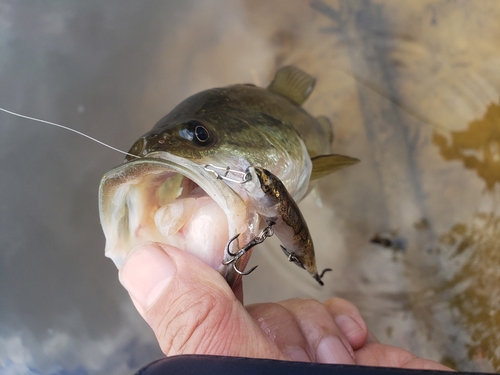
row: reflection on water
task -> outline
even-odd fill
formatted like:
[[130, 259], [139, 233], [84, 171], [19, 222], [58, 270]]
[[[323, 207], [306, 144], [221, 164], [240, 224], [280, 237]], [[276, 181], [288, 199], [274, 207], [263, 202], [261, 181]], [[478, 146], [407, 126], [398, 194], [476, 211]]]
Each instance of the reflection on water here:
[[[454, 224], [448, 232], [441, 235], [438, 248], [453, 266], [453, 274], [436, 289], [437, 293], [448, 301], [451, 310], [454, 310], [459, 324], [465, 327], [471, 339], [467, 344], [469, 358], [479, 361], [485, 358], [491, 361], [495, 369], [500, 370], [500, 217], [491, 212], [477, 212], [466, 222]], [[440, 155], [446, 160], [460, 160], [465, 168], [474, 170], [485, 183], [487, 191], [494, 195], [494, 185], [500, 181], [500, 106], [493, 102], [488, 108], [483, 118], [471, 122], [467, 129], [460, 131], [454, 131], [447, 135], [434, 133], [432, 142], [439, 147]]]
[[[435, 291], [447, 302], [455, 314], [460, 325], [464, 327], [471, 338], [467, 345], [469, 358], [478, 361], [484, 358], [490, 360], [496, 370], [500, 369], [500, 218], [494, 212], [477, 212], [466, 222], [454, 224], [448, 232], [440, 236], [438, 248], [447, 259], [453, 272]], [[487, 191], [486, 195], [495, 194], [495, 184], [500, 182], [500, 106], [493, 102], [488, 108], [483, 118], [471, 122], [467, 129], [460, 131], [454, 131], [447, 135], [434, 133], [432, 142], [439, 147], [440, 155], [446, 160], [460, 160], [465, 168], [473, 170], [485, 183]]]
[[495, 369], [500, 369], [500, 288], [500, 218], [491, 213], [478, 212], [473, 218], [469, 224], [459, 223], [455, 224], [448, 233], [443, 234], [440, 239], [440, 249], [454, 266], [454, 274], [444, 283], [437, 288], [436, 292], [440, 295], [447, 298], [451, 309], [455, 310], [460, 324], [465, 327], [471, 338], [471, 342], [467, 344], [469, 357], [475, 360], [490, 359]]
[[432, 141], [439, 147], [442, 157], [448, 160], [461, 160], [466, 168], [475, 170], [479, 176], [485, 181], [488, 189], [492, 190], [496, 182], [500, 182], [500, 105], [493, 103], [488, 107], [486, 114], [482, 119], [471, 122], [467, 130], [455, 132], [451, 132], [451, 140], [449, 143], [446, 136], [435, 133]]

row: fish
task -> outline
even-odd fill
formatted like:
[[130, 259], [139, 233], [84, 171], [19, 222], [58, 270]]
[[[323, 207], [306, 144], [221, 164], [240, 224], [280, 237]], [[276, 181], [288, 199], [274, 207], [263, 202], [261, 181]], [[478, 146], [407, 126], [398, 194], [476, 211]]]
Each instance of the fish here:
[[[263, 168], [274, 176], [285, 189], [290, 198], [288, 202], [299, 202], [311, 189], [315, 180], [347, 166], [357, 163], [359, 159], [332, 153], [331, 146], [333, 138], [332, 125], [326, 117], [313, 117], [301, 107], [313, 90], [316, 80], [296, 67], [287, 66], [278, 70], [273, 80], [266, 89], [250, 84], [239, 84], [202, 91], [184, 100], [133, 144], [122, 164], [103, 175], [99, 189], [99, 211], [101, 224], [106, 240], [105, 253], [120, 269], [127, 254], [135, 247], [146, 241], [162, 242], [179, 248], [198, 257], [220, 273], [233, 286], [241, 276], [231, 264], [232, 255], [224, 249], [231, 239], [239, 235], [237, 245], [250, 243], [258, 234], [265, 222], [263, 215], [258, 213], [263, 203], [251, 198], [242, 181], [221, 178], [206, 166], [210, 165], [233, 171], [246, 171], [250, 168]], [[238, 269], [244, 269], [251, 255], [251, 250], [238, 260]], [[281, 234], [280, 239], [287, 247], [294, 240]], [[314, 264], [313, 247], [304, 250]]]

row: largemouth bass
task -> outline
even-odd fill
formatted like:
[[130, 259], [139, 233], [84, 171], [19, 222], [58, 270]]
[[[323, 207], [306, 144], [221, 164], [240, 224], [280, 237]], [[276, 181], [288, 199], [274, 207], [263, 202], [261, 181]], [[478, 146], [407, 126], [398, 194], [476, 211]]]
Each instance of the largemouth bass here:
[[[191, 96], [176, 107], [133, 145], [124, 163], [107, 173], [102, 179], [99, 191], [100, 218], [106, 239], [106, 254], [120, 268], [125, 256], [137, 245], [146, 241], [156, 241], [170, 244], [195, 255], [220, 272], [231, 286], [238, 280], [239, 274], [231, 264], [231, 254], [225, 250], [228, 240], [239, 234], [238, 245], [246, 244], [256, 237], [263, 225], [264, 219], [259, 213], [260, 202], [248, 194], [248, 186], [217, 177], [205, 166], [212, 165], [237, 171], [247, 171], [250, 167], [265, 168], [283, 185], [292, 200], [300, 201], [310, 189], [310, 181], [357, 162], [357, 159], [331, 153], [332, 130], [330, 122], [324, 117], [314, 118], [300, 107], [312, 91], [315, 82], [313, 78], [295, 67], [284, 67], [278, 71], [275, 78], [267, 89], [245, 84], [207, 90]], [[314, 250], [311, 246], [303, 251], [315, 270]], [[249, 258], [250, 251], [238, 260], [238, 269], [243, 270]], [[286, 235], [279, 239], [286, 243]]]

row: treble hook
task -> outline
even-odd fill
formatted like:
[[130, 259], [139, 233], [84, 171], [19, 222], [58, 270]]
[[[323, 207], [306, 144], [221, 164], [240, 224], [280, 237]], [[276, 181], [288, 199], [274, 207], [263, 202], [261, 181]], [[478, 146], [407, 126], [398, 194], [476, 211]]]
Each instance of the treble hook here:
[[268, 226], [263, 229], [259, 234], [252, 239], [245, 245], [236, 252], [234, 253], [230, 251], [231, 243], [235, 241], [241, 234], [238, 234], [231, 238], [228, 242], [226, 246], [226, 253], [232, 257], [230, 259], [222, 263], [224, 265], [228, 265], [232, 263], [234, 270], [241, 275], [247, 275], [254, 271], [258, 266], [255, 266], [248, 271], [242, 271], [237, 268], [236, 262], [246, 253], [253, 247], [265, 241], [269, 237], [274, 236], [274, 231], [272, 227], [275, 223], [269, 220]]

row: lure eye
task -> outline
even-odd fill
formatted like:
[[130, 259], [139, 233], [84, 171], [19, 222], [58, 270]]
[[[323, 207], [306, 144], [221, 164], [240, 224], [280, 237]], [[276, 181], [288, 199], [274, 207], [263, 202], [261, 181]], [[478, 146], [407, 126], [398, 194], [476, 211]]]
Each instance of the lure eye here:
[[194, 133], [196, 138], [199, 142], [204, 143], [208, 141], [209, 139], [209, 134], [208, 130], [204, 127], [200, 125], [199, 125], [195, 127]]

